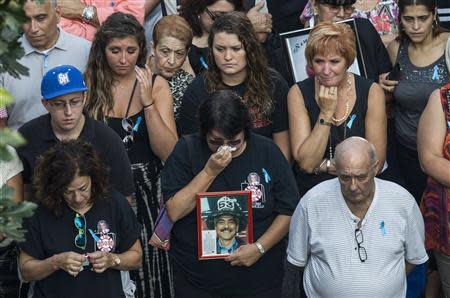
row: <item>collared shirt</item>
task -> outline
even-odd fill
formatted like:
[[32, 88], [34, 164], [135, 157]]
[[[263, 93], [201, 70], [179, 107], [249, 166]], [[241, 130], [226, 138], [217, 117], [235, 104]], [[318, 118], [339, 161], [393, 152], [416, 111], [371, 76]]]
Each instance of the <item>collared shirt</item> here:
[[[310, 190], [301, 200], [291, 220], [287, 258], [290, 263], [299, 267], [305, 267], [303, 283], [307, 297], [406, 297], [406, 282], [405, 261], [416, 265], [424, 263], [428, 260], [424, 245], [424, 223], [418, 207], [413, 197], [405, 189], [394, 183], [375, 178], [375, 191], [373, 200], [364, 218], [360, 219], [350, 211], [342, 194], [339, 181], [335, 178], [321, 183]], [[367, 259], [362, 263], [359, 254], [358, 243], [367, 251]], [[359, 225], [364, 237], [357, 242], [354, 232]]]
[[236, 238], [233, 239], [233, 242], [231, 246], [227, 247], [221, 245], [220, 239], [217, 238], [216, 240], [217, 254], [230, 254], [236, 250], [240, 245]]
[[14, 103], [7, 107], [9, 117], [7, 125], [12, 129], [16, 130], [25, 123], [47, 112], [41, 102], [41, 81], [46, 72], [50, 69], [59, 65], [68, 64], [75, 66], [82, 72], [85, 70], [90, 50], [90, 42], [63, 31], [59, 29], [59, 36], [55, 45], [50, 49], [42, 53], [33, 48], [24, 35], [19, 39], [26, 54], [17, 62], [29, 68], [29, 76], [20, 76], [20, 78], [15, 78], [7, 73], [0, 74], [0, 86], [4, 87], [13, 97]]
[[[145, 1], [141, 0], [80, 0], [83, 4], [96, 7], [97, 15], [100, 25], [112, 14], [116, 12], [121, 12], [130, 14], [135, 16], [139, 23], [143, 25], [144, 19], [144, 14], [145, 10], [144, 5]], [[65, 31], [88, 40], [91, 41], [94, 39], [97, 29], [94, 25], [87, 23], [80, 19], [70, 19], [61, 17], [60, 25]]]
[[[83, 140], [91, 144], [105, 164], [109, 169], [111, 185], [123, 195], [128, 196], [134, 192], [134, 183], [129, 160], [126, 151], [122, 142], [115, 132], [104, 124], [85, 115], [85, 122], [82, 130], [78, 138]], [[18, 154], [23, 163], [24, 169], [22, 176], [25, 185], [31, 183], [33, 174], [35, 167], [37, 158], [48, 149], [59, 141], [55, 135], [51, 126], [51, 119], [50, 114], [46, 114], [28, 122], [18, 130], [26, 140], [27, 143], [17, 149]]]

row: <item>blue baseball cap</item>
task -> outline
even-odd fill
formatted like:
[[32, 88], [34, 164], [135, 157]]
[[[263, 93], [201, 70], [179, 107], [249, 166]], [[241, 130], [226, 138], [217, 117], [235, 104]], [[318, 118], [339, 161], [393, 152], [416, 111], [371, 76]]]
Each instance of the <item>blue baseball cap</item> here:
[[77, 92], [83, 92], [87, 90], [86, 86], [83, 79], [83, 74], [75, 67], [71, 65], [62, 65], [51, 69], [45, 74], [42, 80], [41, 85], [41, 91], [42, 97], [46, 100], [50, 100], [56, 97]]

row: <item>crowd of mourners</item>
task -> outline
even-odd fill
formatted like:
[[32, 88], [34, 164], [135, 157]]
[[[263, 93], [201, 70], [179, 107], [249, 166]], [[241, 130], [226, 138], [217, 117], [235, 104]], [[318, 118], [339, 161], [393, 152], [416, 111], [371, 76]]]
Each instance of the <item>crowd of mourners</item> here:
[[[0, 162], [0, 184], [12, 188], [14, 202], [29, 201], [39, 204], [33, 215], [24, 220], [25, 241], [18, 243], [0, 233], [0, 297], [278, 298], [311, 297], [450, 297], [450, 33], [437, 12], [450, 10], [450, 6], [436, 0], [179, 0], [25, 0], [23, 8], [26, 17], [20, 42], [25, 54], [18, 62], [28, 68], [29, 75], [0, 74], [0, 85], [14, 97], [14, 104], [0, 109], [0, 127], [18, 131], [27, 142], [18, 148], [6, 147], [13, 159]], [[253, 242], [243, 243], [234, 235], [219, 250], [228, 253], [224, 258], [199, 260], [197, 193], [251, 190]], [[296, 58], [306, 65], [307, 78], [298, 82], [281, 33], [308, 28], [304, 55]], [[220, 224], [241, 234], [245, 224], [230, 216]]]

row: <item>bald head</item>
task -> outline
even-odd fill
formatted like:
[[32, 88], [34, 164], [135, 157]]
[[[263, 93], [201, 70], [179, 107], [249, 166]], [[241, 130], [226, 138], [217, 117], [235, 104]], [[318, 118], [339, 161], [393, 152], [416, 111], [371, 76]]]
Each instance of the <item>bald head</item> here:
[[369, 142], [365, 139], [360, 137], [351, 137], [346, 139], [337, 145], [335, 152], [335, 158], [336, 168], [339, 168], [346, 164], [353, 161], [354, 162], [357, 160], [362, 163], [366, 162], [369, 167], [374, 165], [378, 161], [374, 145]]

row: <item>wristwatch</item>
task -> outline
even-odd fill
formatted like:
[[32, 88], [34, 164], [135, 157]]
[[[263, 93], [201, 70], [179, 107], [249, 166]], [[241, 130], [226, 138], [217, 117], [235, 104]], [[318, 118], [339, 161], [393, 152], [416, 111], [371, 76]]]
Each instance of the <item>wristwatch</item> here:
[[265, 250], [261, 243], [257, 242], [253, 243], [255, 244], [259, 251], [262, 256], [265, 252]]
[[322, 125], [326, 125], [331, 127], [333, 124], [331, 122], [324, 120], [326, 119], [320, 118], [319, 123]]
[[82, 14], [82, 18], [84, 22], [88, 23], [92, 22], [95, 16], [95, 7], [93, 6], [86, 6], [83, 10]]
[[120, 265], [121, 261], [118, 255], [113, 255], [113, 266], [117, 266]]

